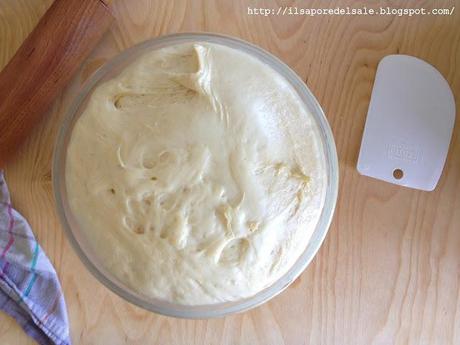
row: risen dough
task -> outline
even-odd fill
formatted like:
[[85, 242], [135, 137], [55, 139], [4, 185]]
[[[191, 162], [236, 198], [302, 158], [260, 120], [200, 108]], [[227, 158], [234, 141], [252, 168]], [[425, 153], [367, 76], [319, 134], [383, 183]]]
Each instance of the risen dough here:
[[115, 78], [97, 87], [72, 132], [66, 164], [66, 186], [71, 209], [96, 253], [105, 267], [127, 286], [144, 295], [178, 303], [194, 305], [230, 301], [250, 296], [271, 284], [291, 267], [307, 245], [323, 206], [326, 183], [325, 164], [317, 127], [311, 115], [289, 83], [270, 67], [247, 54], [222, 45], [198, 42], [194, 44], [183, 44], [149, 52], [130, 65]]

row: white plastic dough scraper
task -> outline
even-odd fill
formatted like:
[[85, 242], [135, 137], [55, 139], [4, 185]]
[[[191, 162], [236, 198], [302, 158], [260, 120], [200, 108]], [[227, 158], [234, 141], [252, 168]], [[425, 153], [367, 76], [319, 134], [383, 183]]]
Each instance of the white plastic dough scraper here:
[[404, 55], [391, 55], [382, 59], [378, 66], [365, 126], [357, 167], [361, 174], [403, 186], [429, 191], [435, 188], [441, 175], [448, 151], [455, 119], [455, 104], [452, 92], [448, 84], [441, 74], [431, 65], [417, 58]]

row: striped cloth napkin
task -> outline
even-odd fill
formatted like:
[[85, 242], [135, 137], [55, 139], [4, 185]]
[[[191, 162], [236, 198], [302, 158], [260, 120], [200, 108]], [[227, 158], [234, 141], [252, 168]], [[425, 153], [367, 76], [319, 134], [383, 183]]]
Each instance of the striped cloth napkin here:
[[12, 207], [8, 190], [4, 179], [3, 172], [0, 171], [0, 309], [13, 316], [27, 334], [34, 338], [39, 344], [70, 345], [69, 326], [65, 302], [57, 275], [52, 265], [36, 240], [27, 221], [16, 211]]

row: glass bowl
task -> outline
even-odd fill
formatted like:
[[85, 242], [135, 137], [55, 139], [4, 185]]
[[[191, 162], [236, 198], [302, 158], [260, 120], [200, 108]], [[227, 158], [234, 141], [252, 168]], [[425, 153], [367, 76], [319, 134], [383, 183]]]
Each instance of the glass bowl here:
[[[311, 92], [300, 78], [290, 68], [277, 58], [262, 49], [242, 40], [220, 35], [199, 33], [185, 33], [159, 37], [145, 42], [131, 48], [118, 55], [95, 72], [85, 84], [68, 111], [61, 127], [54, 150], [53, 167], [53, 186], [58, 214], [63, 227], [71, 244], [84, 264], [100, 282], [124, 299], [138, 306], [154, 312], [169, 316], [187, 318], [202, 318], [219, 317], [251, 309], [269, 300], [281, 292], [301, 274], [311, 261], [319, 249], [329, 229], [336, 203], [338, 188], [338, 163], [336, 149], [332, 133], [321, 107]], [[114, 77], [125, 67], [145, 52], [176, 44], [199, 41], [219, 44], [242, 51], [251, 55], [271, 67], [286, 79], [296, 91], [315, 120], [321, 140], [327, 176], [327, 183], [324, 206], [318, 222], [308, 245], [292, 267], [274, 283], [251, 297], [229, 302], [205, 305], [183, 305], [146, 297], [130, 289], [106, 270], [89, 244], [70, 209], [67, 199], [65, 183], [65, 167], [67, 148], [74, 124], [84, 109], [93, 89], [99, 84]]]

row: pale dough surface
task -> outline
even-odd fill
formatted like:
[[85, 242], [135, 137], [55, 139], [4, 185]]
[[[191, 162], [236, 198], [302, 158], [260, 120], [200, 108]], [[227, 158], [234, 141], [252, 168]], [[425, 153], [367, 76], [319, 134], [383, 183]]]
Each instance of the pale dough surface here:
[[243, 52], [217, 44], [198, 42], [194, 44], [183, 44], [148, 52], [124, 69], [118, 76], [95, 89], [83, 113], [74, 126], [68, 149], [66, 165], [66, 186], [70, 207], [89, 242], [106, 269], [130, 288], [146, 296], [183, 304], [196, 305], [236, 300], [253, 295], [271, 284], [290, 268], [307, 246], [323, 206], [327, 181], [323, 151], [315, 122], [292, 87], [273, 69]]

